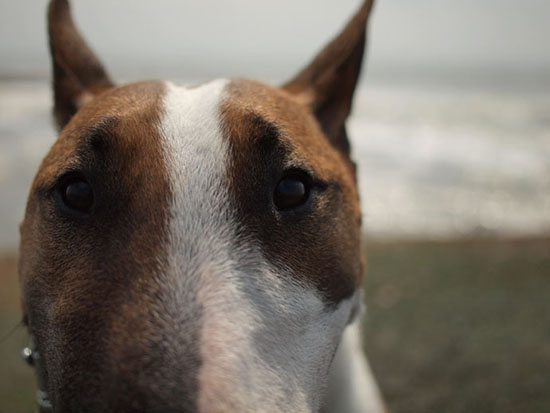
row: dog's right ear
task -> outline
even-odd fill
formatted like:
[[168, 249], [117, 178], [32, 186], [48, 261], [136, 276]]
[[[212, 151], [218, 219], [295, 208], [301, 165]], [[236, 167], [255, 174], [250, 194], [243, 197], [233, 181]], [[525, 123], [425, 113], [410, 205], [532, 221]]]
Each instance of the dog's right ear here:
[[53, 70], [54, 112], [55, 119], [58, 129], [62, 129], [81, 106], [98, 94], [114, 86], [101, 63], [83, 39], [76, 28], [71, 16], [68, 0], [51, 0], [49, 5], [48, 18], [49, 39]]
[[320, 124], [323, 131], [331, 143], [345, 155], [349, 157], [350, 149], [345, 124], [351, 110], [353, 97], [357, 84], [366, 43], [366, 31], [367, 21], [373, 5], [374, 0], [363, 0], [363, 4], [341, 32], [315, 57], [311, 63], [289, 82], [282, 87], [295, 96], [302, 102], [308, 105]]

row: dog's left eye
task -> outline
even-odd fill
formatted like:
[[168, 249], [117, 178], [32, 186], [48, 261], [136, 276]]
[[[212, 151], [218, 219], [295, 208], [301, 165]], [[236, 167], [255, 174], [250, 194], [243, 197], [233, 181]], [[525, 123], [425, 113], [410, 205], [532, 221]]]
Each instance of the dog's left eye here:
[[307, 177], [296, 174], [291, 174], [283, 177], [279, 182], [276, 187], [274, 195], [274, 203], [277, 208], [281, 210], [296, 208], [304, 204], [309, 199], [311, 187], [310, 181]]
[[68, 209], [82, 213], [88, 213], [92, 207], [94, 200], [93, 190], [90, 184], [85, 180], [79, 177], [76, 177], [65, 180], [59, 188], [62, 202]]

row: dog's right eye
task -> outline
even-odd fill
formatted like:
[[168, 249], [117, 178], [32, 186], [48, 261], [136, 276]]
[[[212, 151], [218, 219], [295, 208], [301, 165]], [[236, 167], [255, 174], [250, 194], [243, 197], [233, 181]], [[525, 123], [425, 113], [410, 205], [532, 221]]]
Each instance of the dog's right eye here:
[[89, 213], [93, 205], [94, 199], [93, 191], [91, 185], [83, 178], [74, 177], [67, 179], [60, 185], [59, 190], [62, 203], [68, 208], [74, 211], [82, 213]]
[[304, 204], [309, 199], [310, 191], [310, 184], [309, 179], [299, 174], [294, 173], [283, 177], [279, 182], [276, 187], [274, 195], [274, 203], [279, 210], [286, 210], [296, 208]]

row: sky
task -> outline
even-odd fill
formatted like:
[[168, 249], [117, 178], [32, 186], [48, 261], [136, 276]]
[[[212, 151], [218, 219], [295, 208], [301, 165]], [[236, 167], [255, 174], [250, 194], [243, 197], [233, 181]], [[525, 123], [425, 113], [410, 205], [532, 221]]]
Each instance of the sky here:
[[[310, 59], [314, 52], [324, 45], [343, 25], [360, 3], [356, 0], [280, 0], [276, 2], [257, 0], [160, 0], [153, 1], [121, 0], [73, 0], [74, 13], [79, 27], [113, 73], [115, 78], [129, 80], [146, 77], [201, 78], [224, 76], [243, 76], [281, 81], [289, 77]], [[377, 0], [370, 26], [369, 71], [376, 77], [396, 73], [404, 76], [421, 73], [426, 77], [443, 72], [506, 74], [519, 74], [524, 77], [541, 76], [550, 73], [550, 55], [548, 44], [550, 37], [550, 0]], [[0, 77], [29, 76], [47, 77], [49, 72], [45, 30], [45, 16], [46, 0], [0, 0]]]
[[[476, 233], [481, 230], [524, 235], [550, 231], [550, 167], [548, 163], [550, 148], [550, 47], [550, 0], [377, 0], [370, 24], [368, 58], [349, 126], [357, 161], [367, 234], [403, 236], [437, 236]], [[72, 0], [77, 25], [109, 69], [113, 79], [118, 83], [149, 78], [171, 79], [190, 83], [218, 77], [248, 77], [277, 84], [293, 76], [339, 31], [361, 2], [355, 0], [94, 0]], [[0, 249], [17, 246], [17, 223], [21, 220], [28, 188], [39, 163], [56, 136], [51, 124], [50, 68], [45, 23], [46, 0], [0, 0], [0, 193], [10, 195], [0, 198]], [[35, 77], [37, 82], [17, 81]]]

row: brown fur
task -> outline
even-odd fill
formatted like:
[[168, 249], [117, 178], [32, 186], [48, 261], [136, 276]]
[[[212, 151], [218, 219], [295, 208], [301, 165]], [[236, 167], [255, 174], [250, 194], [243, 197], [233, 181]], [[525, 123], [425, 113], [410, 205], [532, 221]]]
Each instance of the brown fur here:
[[[157, 323], [171, 323], [172, 314], [155, 298], [161, 293], [166, 229], [170, 193], [157, 129], [163, 85], [159, 83], [147, 82], [123, 87], [107, 92], [81, 109], [67, 125], [45, 159], [33, 184], [22, 229], [20, 272], [30, 331], [34, 336], [41, 355], [41, 364], [48, 381], [49, 393], [59, 411], [102, 411], [108, 407], [128, 411], [158, 408], [168, 411], [182, 404], [193, 407], [187, 396], [196, 392], [195, 374], [199, 364], [192, 346], [197, 338], [187, 337], [188, 342], [171, 342], [170, 337], [156, 337]], [[73, 218], [59, 212], [54, 193], [57, 180], [65, 170], [80, 170], [95, 188], [95, 202], [92, 219]], [[178, 369], [162, 358], [183, 358], [172, 349], [186, 346], [188, 361]], [[158, 370], [155, 365], [168, 365], [171, 371]], [[103, 125], [90, 131], [90, 125]], [[171, 376], [178, 376], [176, 380], [166, 380]], [[167, 386], [172, 381], [177, 388]], [[141, 360], [145, 354], [150, 360]]]
[[[353, 174], [341, 153], [331, 146], [306, 106], [284, 91], [246, 80], [238, 80], [231, 83], [222, 111], [224, 120], [223, 126], [231, 143], [233, 160], [230, 172], [231, 189], [237, 205], [240, 219], [246, 228], [246, 232], [257, 238], [262, 243], [264, 254], [277, 266], [287, 265], [308, 282], [314, 284], [331, 303], [337, 303], [343, 298], [351, 295], [360, 284], [362, 273], [360, 241], [360, 213], [357, 192]], [[273, 190], [284, 171], [294, 167], [308, 171], [319, 185], [313, 192], [313, 204], [302, 212], [278, 212], [271, 207]]]

